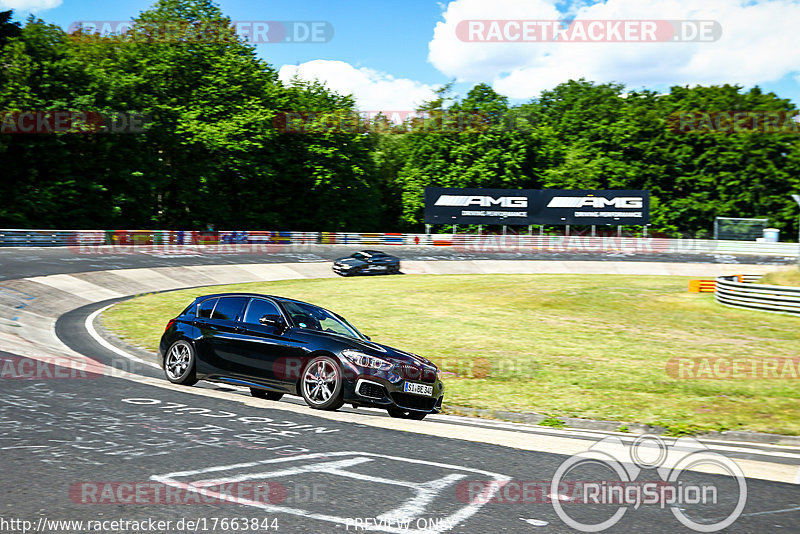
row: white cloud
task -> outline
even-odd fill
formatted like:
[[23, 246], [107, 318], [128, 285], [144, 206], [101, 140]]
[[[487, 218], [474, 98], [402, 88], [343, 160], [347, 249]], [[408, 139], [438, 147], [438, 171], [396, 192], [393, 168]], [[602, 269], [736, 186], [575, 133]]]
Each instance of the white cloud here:
[[59, 6], [62, 4], [62, 0], [0, 0], [0, 10], [13, 10], [16, 12], [38, 12], [54, 8]]
[[[800, 42], [796, 23], [800, 18], [800, 0], [703, 0], [662, 0], [658, 2], [643, 2], [639, 0], [610, 0], [572, 8], [569, 13], [559, 11], [554, 0], [533, 0], [523, 3], [516, 0], [455, 0], [448, 5], [429, 45], [429, 61], [444, 74], [464, 82], [491, 81], [498, 92], [516, 98], [529, 98], [568, 79], [581, 77], [600, 82], [618, 81], [632, 87], [668, 84], [689, 84], [738, 83], [744, 86], [777, 81], [800, 70]], [[456, 36], [456, 27], [461, 20], [492, 19], [558, 20], [572, 15], [585, 20], [681, 20], [694, 19], [719, 21], [723, 34], [717, 42], [671, 43], [475, 43], [460, 41]]]
[[433, 98], [435, 86], [423, 84], [415, 80], [394, 77], [388, 74], [364, 67], [357, 68], [343, 61], [315, 60], [298, 65], [283, 65], [279, 71], [279, 79], [288, 84], [295, 75], [302, 79], [310, 81], [316, 79], [325, 83], [327, 87], [341, 94], [353, 94], [356, 99], [358, 108], [367, 111], [393, 110], [398, 111], [413, 110], [423, 102]]

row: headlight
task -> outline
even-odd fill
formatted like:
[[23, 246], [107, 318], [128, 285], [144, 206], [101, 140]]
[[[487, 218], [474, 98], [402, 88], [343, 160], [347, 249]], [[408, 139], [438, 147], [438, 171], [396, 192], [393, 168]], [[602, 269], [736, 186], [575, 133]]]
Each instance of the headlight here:
[[346, 264], [340, 264], [340, 267], [344, 269], [348, 269], [352, 268], [352, 265]]
[[346, 349], [342, 351], [342, 355], [349, 361], [355, 365], [361, 367], [387, 371], [393, 368], [393, 364], [385, 360], [364, 353], [353, 349]]

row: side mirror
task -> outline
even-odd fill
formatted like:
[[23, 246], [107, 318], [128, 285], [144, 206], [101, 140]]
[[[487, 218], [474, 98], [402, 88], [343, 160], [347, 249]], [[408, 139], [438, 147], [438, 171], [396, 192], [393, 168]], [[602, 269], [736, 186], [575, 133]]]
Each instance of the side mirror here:
[[262, 325], [282, 329], [285, 323], [280, 315], [264, 315], [259, 319], [259, 323]]
[[371, 337], [367, 335], [364, 335], [364, 336], [367, 340], [371, 341]]

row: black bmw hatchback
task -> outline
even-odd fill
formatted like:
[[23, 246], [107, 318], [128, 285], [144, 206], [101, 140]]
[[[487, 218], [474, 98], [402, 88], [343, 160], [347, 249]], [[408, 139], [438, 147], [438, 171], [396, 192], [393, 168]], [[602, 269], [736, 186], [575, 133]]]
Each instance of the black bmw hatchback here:
[[400, 258], [377, 250], [362, 250], [349, 256], [337, 259], [334, 262], [332, 268], [334, 272], [342, 276], [346, 276], [372, 274], [400, 274]]
[[383, 408], [393, 417], [419, 419], [441, 410], [444, 388], [439, 370], [431, 361], [416, 355], [373, 342], [339, 315], [314, 305], [281, 297], [241, 293], [225, 293], [199, 297], [179, 315], [168, 322], [159, 347], [161, 365], [170, 382], [186, 385], [205, 380], [249, 387], [254, 397], [278, 400], [285, 394], [300, 395], [311, 408], [334, 411], [346, 403]]

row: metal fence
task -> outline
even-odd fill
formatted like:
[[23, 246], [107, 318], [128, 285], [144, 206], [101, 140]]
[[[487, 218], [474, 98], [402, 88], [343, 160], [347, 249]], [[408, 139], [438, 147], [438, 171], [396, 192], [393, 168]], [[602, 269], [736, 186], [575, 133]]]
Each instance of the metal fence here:
[[721, 276], [716, 279], [716, 287], [715, 298], [717, 302], [726, 306], [794, 315], [800, 316], [800, 287], [796, 288], [791, 287], [767, 285], [743, 282], [740, 275], [734, 276]]
[[198, 246], [246, 244], [254, 245], [269, 244], [341, 244], [369, 246], [393, 246], [410, 245], [450, 247], [468, 253], [583, 252], [634, 254], [693, 254], [735, 255], [740, 254], [798, 257], [798, 244], [713, 240], [570, 235], [566, 236], [526, 235], [430, 234], [326, 232], [263, 231], [187, 231], [153, 230], [0, 230], [0, 247], [43, 246], [70, 246], [85, 249], [110, 246], [133, 247], [141, 245]]

